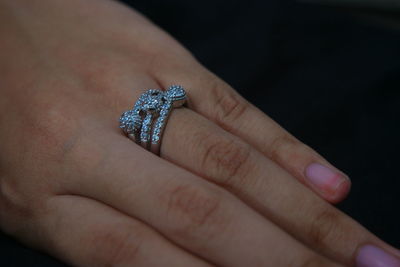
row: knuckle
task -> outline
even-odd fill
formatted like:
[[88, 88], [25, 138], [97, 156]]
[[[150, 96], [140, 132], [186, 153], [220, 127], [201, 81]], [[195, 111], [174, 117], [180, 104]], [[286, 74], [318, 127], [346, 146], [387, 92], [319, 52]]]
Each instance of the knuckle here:
[[106, 56], [97, 59], [96, 63], [94, 63], [90, 60], [84, 63], [78, 70], [81, 75], [85, 85], [83, 89], [87, 92], [96, 95], [97, 98], [104, 100], [109, 99], [113, 99], [120, 90], [115, 89], [115, 77], [121, 76], [123, 73], [123, 68], [120, 66], [125, 66], [128, 62], [128, 58], [124, 58], [117, 54], [111, 52]]
[[[17, 212], [18, 214], [25, 215], [25, 217], [30, 217], [27, 215], [31, 215], [31, 208], [34, 208], [35, 205], [41, 205], [42, 199], [46, 197], [44, 192], [32, 192], [37, 189], [26, 189], [26, 181], [18, 179], [12, 179], [15, 177], [8, 177], [5, 179], [0, 179], [0, 196], [4, 205]], [[40, 198], [34, 193], [43, 193]]]
[[210, 171], [214, 180], [219, 184], [227, 186], [232, 185], [232, 183], [239, 183], [244, 182], [251, 164], [250, 163], [251, 147], [248, 145], [240, 141], [233, 138], [227, 138], [211, 136], [208, 138], [202, 139], [204, 143], [205, 148], [201, 166], [202, 168]]
[[320, 211], [317, 215], [312, 218], [308, 236], [310, 239], [312, 245], [316, 247], [323, 248], [328, 247], [332, 242], [332, 238], [337, 239], [336, 233], [335, 229], [340, 225], [338, 221], [338, 215], [335, 211], [327, 209], [329, 210], [324, 210]]
[[172, 216], [172, 221], [178, 221], [178, 223], [172, 223], [173, 227], [172, 231], [175, 236], [185, 239], [189, 238], [197, 241], [204, 238], [204, 237], [211, 238], [219, 233], [223, 228], [225, 221], [222, 210], [222, 199], [220, 190], [216, 189], [209, 190], [204, 188], [196, 187], [189, 185], [175, 187], [169, 195], [168, 204], [168, 215]]
[[295, 157], [296, 149], [294, 148], [300, 145], [300, 143], [295, 138], [290, 135], [286, 133], [284, 133], [274, 138], [274, 139], [269, 146], [267, 150], [268, 157], [277, 162], [281, 162], [282, 160], [286, 161], [290, 157]]
[[0, 182], [0, 196], [2, 201], [1, 202], [3, 208], [8, 207], [6, 206], [11, 207], [15, 210], [20, 210], [25, 205], [25, 201], [24, 201], [19, 188], [18, 187], [14, 179], [1, 179]]
[[17, 193], [14, 187], [7, 183], [2, 178], [0, 186], [0, 227], [4, 232], [8, 234], [12, 234], [15, 230], [15, 224], [11, 223], [13, 216], [16, 212], [21, 213], [25, 213], [25, 207], [19, 203], [21, 202], [18, 191]]
[[144, 237], [143, 238], [144, 233], [140, 232], [139, 229], [126, 224], [119, 225], [116, 225], [96, 228], [91, 236], [92, 240], [90, 242], [92, 249], [91, 258], [90, 262], [106, 264], [105, 266], [120, 266], [131, 265], [135, 263], [140, 253], [140, 248], [143, 243]]
[[[87, 92], [95, 94], [97, 96], [109, 96], [115, 86], [115, 77], [122, 76], [124, 68], [127, 64], [133, 62], [132, 60], [138, 60], [138, 58], [134, 58], [128, 53], [121, 53], [121, 50], [110, 50], [103, 54], [102, 57], [97, 57], [94, 51], [88, 51], [82, 55], [82, 53], [76, 54], [70, 47], [66, 46], [55, 50], [57, 57], [62, 59], [64, 63], [73, 69], [75, 73], [78, 73], [81, 80], [81, 88]], [[96, 57], [96, 61], [92, 59]], [[128, 52], [125, 49], [124, 52]]]
[[61, 131], [69, 122], [67, 112], [64, 106], [58, 103], [41, 103], [38, 107], [36, 111], [33, 116], [33, 125], [32, 126], [42, 134], [46, 134], [46, 137], [50, 136], [52, 137], [57, 135], [57, 133]]
[[234, 90], [226, 89], [222, 82], [217, 81], [210, 87], [212, 94], [215, 98], [215, 115], [218, 123], [225, 127], [229, 127], [229, 125], [237, 120], [245, 113], [249, 106], [249, 104], [236, 92]]
[[26, 190], [25, 186], [22, 186], [19, 179], [11, 179], [14, 177], [7, 177], [7, 179], [0, 179], [0, 228], [5, 232], [11, 235], [21, 236], [24, 234], [28, 235], [27, 231], [28, 227], [27, 226], [35, 221], [42, 213], [44, 200], [46, 197], [44, 193], [39, 198], [37, 192], [33, 192], [32, 190]]
[[44, 103], [38, 103], [34, 113], [30, 115], [25, 126], [27, 127], [26, 132], [36, 141], [30, 143], [33, 147], [35, 152], [39, 153], [41, 155], [46, 155], [54, 159], [62, 159], [74, 146], [79, 132], [78, 129], [79, 127], [77, 119], [80, 116], [76, 116], [69, 106], [63, 103], [56, 103], [56, 100]]

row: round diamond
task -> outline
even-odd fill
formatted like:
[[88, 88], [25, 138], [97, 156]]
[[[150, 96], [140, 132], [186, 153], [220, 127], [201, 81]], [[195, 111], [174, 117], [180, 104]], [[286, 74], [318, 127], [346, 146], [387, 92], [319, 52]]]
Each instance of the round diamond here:
[[163, 96], [164, 96], [163, 92], [159, 90], [151, 89], [142, 95], [142, 108], [145, 110], [160, 110], [162, 105], [164, 104]]
[[141, 127], [141, 117], [135, 112], [131, 110], [124, 112], [119, 119], [120, 125], [119, 127], [123, 129], [128, 133], [132, 133], [135, 129], [137, 129]]

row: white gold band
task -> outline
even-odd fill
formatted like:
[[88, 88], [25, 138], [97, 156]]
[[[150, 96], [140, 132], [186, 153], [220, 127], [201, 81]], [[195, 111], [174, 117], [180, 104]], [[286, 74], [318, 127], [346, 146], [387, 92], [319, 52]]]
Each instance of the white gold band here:
[[183, 87], [178, 85], [173, 85], [166, 91], [151, 89], [142, 94], [134, 105], [134, 108], [123, 113], [119, 119], [120, 127], [129, 138], [146, 149], [158, 155], [160, 152], [161, 141], [164, 130], [170, 114], [173, 108], [178, 108], [184, 105], [186, 101], [186, 93]]

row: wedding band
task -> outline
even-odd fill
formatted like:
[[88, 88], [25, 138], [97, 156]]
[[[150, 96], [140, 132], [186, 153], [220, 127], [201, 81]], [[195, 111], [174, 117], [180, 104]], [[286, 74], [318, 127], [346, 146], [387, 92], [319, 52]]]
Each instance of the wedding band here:
[[160, 153], [161, 141], [164, 130], [170, 114], [173, 108], [178, 108], [183, 106], [187, 99], [186, 93], [183, 87], [178, 85], [173, 85], [165, 91], [155, 89], [151, 89], [142, 94], [136, 102], [132, 110], [125, 111], [119, 119], [120, 127], [123, 131], [131, 140], [157, 155]]

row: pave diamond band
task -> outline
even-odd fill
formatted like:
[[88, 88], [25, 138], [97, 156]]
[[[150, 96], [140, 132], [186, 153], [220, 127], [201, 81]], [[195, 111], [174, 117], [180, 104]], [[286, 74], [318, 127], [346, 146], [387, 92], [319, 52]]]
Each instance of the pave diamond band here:
[[127, 136], [132, 140], [146, 149], [158, 155], [160, 151], [160, 146], [162, 135], [170, 113], [173, 108], [177, 108], [183, 106], [186, 101], [186, 93], [183, 87], [178, 85], [173, 85], [165, 91], [155, 89], [151, 89], [142, 94], [137, 101], [132, 109], [124, 112], [119, 119], [120, 127]]

